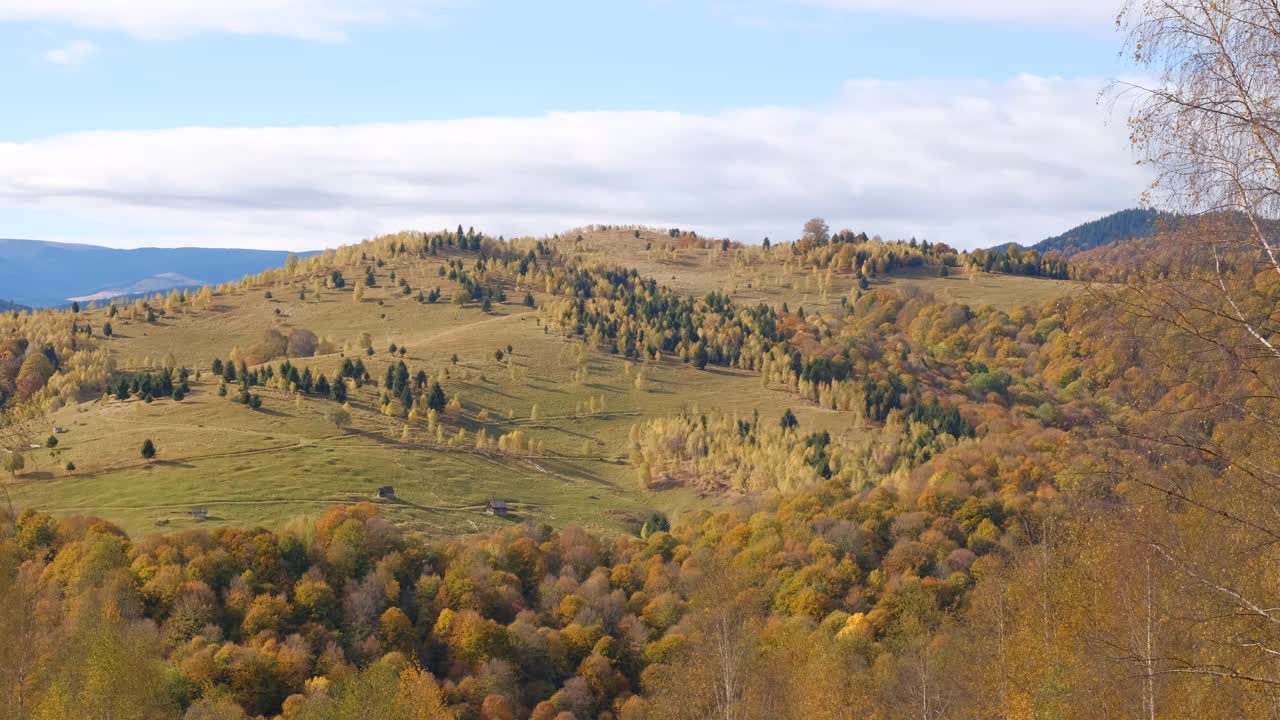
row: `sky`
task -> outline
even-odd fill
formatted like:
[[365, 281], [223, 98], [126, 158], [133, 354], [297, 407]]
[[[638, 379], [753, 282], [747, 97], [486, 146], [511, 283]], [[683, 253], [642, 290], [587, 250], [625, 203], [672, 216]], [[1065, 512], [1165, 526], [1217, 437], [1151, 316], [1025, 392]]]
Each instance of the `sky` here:
[[1098, 99], [1108, 80], [1134, 73], [1120, 59], [1115, 0], [471, 0], [0, 0], [0, 236], [116, 246], [206, 246], [315, 250], [403, 229], [430, 230], [464, 225], [504, 236], [545, 235], [592, 223], [679, 227], [745, 242], [794, 239], [807, 217], [889, 238], [918, 237], [966, 248], [1035, 241], [1137, 202], [1150, 181], [1129, 150], [1124, 107]]

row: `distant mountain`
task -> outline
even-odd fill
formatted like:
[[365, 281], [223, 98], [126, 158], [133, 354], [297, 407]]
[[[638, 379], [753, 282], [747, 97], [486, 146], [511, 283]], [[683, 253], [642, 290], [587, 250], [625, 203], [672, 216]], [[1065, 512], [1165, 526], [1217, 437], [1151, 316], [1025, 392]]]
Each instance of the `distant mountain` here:
[[59, 306], [75, 300], [85, 301], [106, 299], [230, 281], [284, 264], [289, 253], [283, 251], [201, 248], [149, 248], [122, 250], [95, 246], [26, 240], [0, 239], [0, 297], [11, 303], [34, 307]]
[[1168, 222], [1176, 217], [1170, 214], [1150, 209], [1133, 208], [1117, 212], [1099, 219], [1082, 224], [1060, 235], [1048, 238], [1031, 247], [1043, 253], [1053, 252], [1066, 257], [1118, 241], [1146, 238], [1155, 234], [1161, 222]]
[[[1162, 223], [1168, 223], [1176, 219], [1176, 215], [1149, 209], [1134, 208], [1120, 211], [1075, 227], [1059, 235], [1047, 238], [1029, 246], [1017, 244], [1020, 249], [1038, 251], [1042, 254], [1052, 253], [1065, 258], [1116, 242], [1146, 238], [1154, 235]], [[1009, 243], [993, 249], [1007, 250]]]

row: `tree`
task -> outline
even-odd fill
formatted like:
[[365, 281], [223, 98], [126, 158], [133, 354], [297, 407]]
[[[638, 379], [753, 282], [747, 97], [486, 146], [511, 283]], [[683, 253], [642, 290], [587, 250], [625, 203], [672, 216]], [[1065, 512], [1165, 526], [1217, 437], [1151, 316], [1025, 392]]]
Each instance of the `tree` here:
[[105, 322], [102, 328], [102, 332], [103, 336], [109, 339], [113, 336], [113, 330], [112, 326], [110, 322]]
[[759, 609], [746, 593], [741, 592], [742, 580], [733, 577], [732, 571], [717, 568], [703, 581], [691, 601], [694, 611], [692, 624], [703, 640], [677, 656], [671, 664], [658, 668], [652, 679], [653, 691], [654, 711], [649, 716], [685, 720], [711, 718], [730, 720], [752, 717], [748, 710], [750, 689], [761, 676], [754, 645], [759, 629]]
[[44, 352], [30, 352], [20, 367], [15, 383], [18, 397], [23, 400], [29, 398], [45, 386], [55, 370], [54, 366]]
[[[1121, 312], [1112, 344], [1140, 349], [1136, 365], [1147, 376], [1176, 378], [1181, 396], [1196, 398], [1188, 410], [1178, 404], [1120, 427], [1125, 439], [1149, 455], [1212, 460], [1211, 479], [1180, 459], [1169, 472], [1148, 472], [1140, 465], [1114, 468], [1137, 492], [1127, 494], [1145, 523], [1125, 531], [1140, 538], [1157, 583], [1167, 577], [1166, 595], [1178, 604], [1163, 614], [1166, 622], [1198, 640], [1171, 657], [1171, 648], [1150, 647], [1144, 636], [1115, 653], [1128, 658], [1141, 678], [1167, 674], [1194, 676], [1251, 692], [1280, 684], [1280, 665], [1273, 661], [1280, 642], [1280, 616], [1270, 584], [1261, 580], [1274, 565], [1280, 522], [1272, 509], [1280, 504], [1280, 456], [1274, 430], [1280, 426], [1280, 348], [1275, 341], [1273, 288], [1280, 271], [1274, 220], [1280, 210], [1280, 135], [1275, 118], [1280, 102], [1280, 79], [1274, 59], [1280, 52], [1280, 12], [1274, 3], [1257, 0], [1133, 0], [1125, 6], [1126, 52], [1154, 82], [1123, 81], [1112, 86], [1113, 97], [1131, 104], [1130, 131], [1139, 159], [1154, 170], [1153, 197], [1166, 208], [1189, 217], [1157, 236], [1162, 250], [1125, 288], [1103, 289], [1098, 300]], [[1156, 716], [1153, 692], [1144, 686], [1148, 713]]]
[[150, 462], [157, 456], [157, 449], [153, 441], [147, 437], [141, 447], [140, 453], [143, 459]]
[[345, 405], [334, 408], [328, 412], [328, 417], [331, 423], [336, 427], [340, 429], [344, 429], [350, 425], [352, 417], [349, 411]]
[[515, 715], [511, 708], [509, 703], [503, 695], [495, 694], [490, 694], [483, 699], [481, 710], [481, 720], [514, 720]]
[[291, 357], [311, 357], [315, 355], [318, 345], [318, 339], [315, 333], [308, 330], [299, 328], [292, 331], [287, 338], [286, 352]]
[[819, 217], [814, 217], [806, 222], [803, 228], [803, 234], [802, 239], [813, 245], [824, 245], [830, 240], [830, 230], [825, 220]]
[[50, 435], [46, 441], [46, 448], [53, 449], [57, 447], [59, 443], [59, 439], [54, 435]]
[[781, 418], [780, 423], [781, 428], [785, 431], [793, 430], [797, 427], [799, 423], [797, 418], [791, 409], [787, 408]]
[[12, 478], [16, 480], [16, 475], [25, 468], [25, 460], [22, 454], [14, 451], [8, 451], [4, 456], [4, 469], [9, 472]]
[[708, 354], [704, 344], [698, 342], [693, 357], [693, 363], [696, 368], [700, 370], [705, 369], [708, 362]]
[[428, 396], [427, 403], [428, 408], [438, 412], [444, 409], [446, 404], [446, 397], [442, 388], [438, 382], [433, 382]]
[[413, 654], [416, 640], [412, 623], [404, 612], [397, 607], [392, 607], [385, 611], [380, 618], [380, 624], [383, 642], [389, 648], [408, 654]]

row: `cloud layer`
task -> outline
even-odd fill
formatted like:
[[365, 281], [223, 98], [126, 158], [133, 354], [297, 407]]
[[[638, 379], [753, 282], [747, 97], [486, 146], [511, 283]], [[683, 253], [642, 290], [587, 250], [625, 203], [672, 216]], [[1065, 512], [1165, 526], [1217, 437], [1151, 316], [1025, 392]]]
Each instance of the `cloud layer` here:
[[[87, 28], [122, 32], [150, 38], [166, 38], [202, 33], [260, 34], [312, 39], [340, 39], [354, 27], [386, 24], [424, 17], [457, 0], [241, 0], [163, 0], [0, 0], [0, 21], [35, 21], [67, 23]], [[782, 12], [807, 7], [854, 14], [872, 13], [895, 16], [1098, 27], [1114, 19], [1121, 0], [916, 0], [910, 3], [899, 0], [704, 0], [729, 14]]]
[[505, 235], [550, 233], [589, 222], [674, 225], [748, 241], [793, 238], [804, 219], [818, 213], [834, 224], [894, 237], [914, 235], [967, 247], [1040, 239], [1098, 214], [1132, 205], [1146, 184], [1145, 174], [1132, 165], [1122, 122], [1109, 124], [1094, 100], [1099, 82], [1023, 76], [1004, 83], [854, 82], [827, 108], [759, 107], [712, 114], [641, 112], [556, 114], [526, 118], [490, 118], [340, 127], [212, 129], [80, 133], [0, 146], [0, 235], [6, 210], [55, 217], [56, 239], [135, 245], [149, 242], [303, 248], [332, 245], [403, 228], [431, 229], [464, 223]]

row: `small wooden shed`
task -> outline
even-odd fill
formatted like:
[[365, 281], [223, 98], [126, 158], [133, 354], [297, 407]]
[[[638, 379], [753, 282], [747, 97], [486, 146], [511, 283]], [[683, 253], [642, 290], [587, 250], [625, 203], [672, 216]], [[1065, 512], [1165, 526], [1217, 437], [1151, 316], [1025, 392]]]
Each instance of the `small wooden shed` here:
[[377, 498], [388, 499], [393, 499], [396, 497], [394, 487], [392, 486], [383, 486], [378, 488], [377, 493]]
[[488, 514], [503, 517], [507, 516], [508, 512], [508, 507], [505, 500], [497, 499], [491, 499], [488, 504], [487, 509]]

